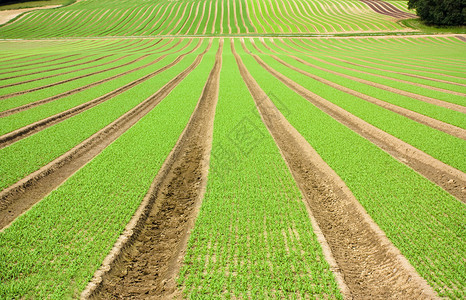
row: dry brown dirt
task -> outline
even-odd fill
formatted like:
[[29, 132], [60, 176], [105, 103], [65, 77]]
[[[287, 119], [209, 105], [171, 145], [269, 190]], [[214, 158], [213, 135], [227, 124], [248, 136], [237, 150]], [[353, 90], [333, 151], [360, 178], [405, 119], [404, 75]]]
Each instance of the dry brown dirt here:
[[55, 8], [62, 6], [60, 5], [53, 5], [51, 6], [40, 7], [30, 8], [20, 9], [14, 10], [10, 10], [0, 11], [0, 25], [4, 24], [18, 16], [22, 14], [30, 11]]
[[341, 272], [348, 290], [344, 296], [348, 298], [363, 299], [431, 299], [436, 298], [436, 294], [428, 284], [416, 273], [414, 269], [385, 236], [364, 210], [335, 172], [326, 164], [298, 132], [289, 124], [249, 73], [239, 56], [234, 52], [241, 73], [254, 99], [264, 121], [281, 151], [311, 211], [324, 235]]
[[275, 70], [269, 66], [259, 57], [248, 50], [242, 41], [243, 49], [248, 53], [266, 70], [290, 88], [336, 120], [376, 145], [399, 161], [405, 164], [428, 179], [441, 187], [462, 202], [466, 202], [466, 175], [462, 172], [438, 160], [403, 141], [389, 134], [361, 119], [353, 115], [340, 107], [308, 90]]
[[215, 64], [210, 74], [196, 108], [183, 134], [153, 183], [154, 189], [149, 191], [149, 199], [143, 212], [138, 218], [136, 227], [132, 230], [133, 234], [121, 248], [113, 251], [119, 252], [117, 256], [109, 266], [110, 270], [101, 276], [100, 283], [95, 285], [94, 289], [85, 293], [86, 297], [101, 299], [163, 299], [171, 297], [178, 293], [175, 281], [185, 250], [189, 232], [192, 227], [200, 205], [207, 181], [208, 159], [210, 155], [213, 123], [218, 95], [219, 81], [222, 59], [223, 40], [217, 52]]
[[203, 56], [199, 55], [191, 65], [179, 74], [150, 97], [122, 116], [75, 147], [37, 171], [27, 176], [8, 188], [0, 192], [0, 228], [4, 229], [7, 226], [17, 217], [29, 209], [49, 193], [60, 185], [70, 176], [90, 161], [104, 149], [145, 115], [149, 112], [173, 90], [188, 74], [198, 66]]

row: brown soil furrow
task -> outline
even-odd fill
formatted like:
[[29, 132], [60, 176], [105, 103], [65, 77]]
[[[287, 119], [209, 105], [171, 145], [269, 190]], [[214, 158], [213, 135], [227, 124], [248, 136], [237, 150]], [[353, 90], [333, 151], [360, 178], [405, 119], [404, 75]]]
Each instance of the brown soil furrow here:
[[[9, 71], [1, 73], [0, 74], [1, 75], [2, 75], [6, 73], [9, 73], [13, 72], [12, 69], [21, 68], [34, 65], [48, 63], [55, 61], [64, 59], [76, 56], [79, 54], [71, 54], [73, 55], [69, 55], [61, 57], [60, 57], [44, 62], [44, 61], [26, 64], [24, 65], [15, 66], [11, 66], [3, 68], [0, 68], [0, 70], [2, 70], [7, 69]], [[56, 65], [63, 64], [63, 62], [59, 62], [61, 63], [54, 64], [52, 65]], [[51, 56], [45, 56], [47, 57], [40, 58], [38, 59], [42, 59], [50, 57]], [[82, 57], [78, 59], [82, 59], [87, 57]], [[68, 61], [64, 63], [68, 63], [70, 61]], [[72, 60], [75, 61], [76, 59]], [[31, 60], [34, 61], [36, 60]], [[33, 69], [35, 68], [30, 68]], [[20, 70], [23, 71], [25, 70]]]
[[[343, 277], [344, 283], [342, 292], [345, 298], [368, 299], [391, 299], [399, 297], [405, 299], [427, 299], [436, 298], [435, 292], [418, 274], [370, 217], [338, 175], [333, 171], [309, 144], [278, 110], [253, 78], [239, 56], [234, 52], [243, 79], [255, 101], [258, 109], [265, 124], [276, 142], [304, 197], [305, 202], [323, 234], [337, 265], [333, 270], [336, 274], [337, 279]], [[324, 252], [328, 250], [323, 244]]]
[[[41, 80], [55, 77], [64, 75], [89, 69], [94, 68], [100, 67], [106, 65], [114, 63], [118, 61], [127, 57], [129, 55], [126, 55], [111, 61], [101, 64], [78, 69], [56, 74], [54, 74], [38, 78], [13, 83], [0, 86], [0, 89], [15, 86], [32, 82]], [[68, 67], [73, 67], [85, 64], [93, 63], [111, 56], [113, 55], [106, 55], [88, 62], [76, 65], [70, 66]], [[11, 77], [9, 79], [17, 78], [32, 75], [51, 71], [53, 70], [48, 70], [46, 71], [41, 71], [28, 74], [24, 75], [20, 75]], [[3, 78], [5, 79], [0, 79], [1, 80], [5, 80], [8, 78]]]
[[58, 158], [4, 190], [0, 192], [0, 228], [4, 228], [14, 220], [14, 219], [27, 210], [53, 190], [63, 183], [68, 178], [91, 160], [127, 130], [148, 113], [161, 101], [193, 70], [198, 66], [202, 58], [201, 53], [190, 66], [179, 74], [151, 96], [123, 115], [116, 120]]
[[400, 10], [394, 6], [392, 4], [377, 0], [359, 0], [362, 2], [366, 4], [374, 11], [380, 14], [382, 14], [394, 17], [400, 19], [404, 19], [417, 18], [417, 16], [413, 14], [404, 12]]
[[[252, 13], [252, 14], [255, 18], [257, 22], [260, 26], [262, 28], [262, 32], [268, 32], [265, 29], [264, 25], [259, 21], [258, 16], [258, 14], [261, 18], [262, 16], [263, 15], [259, 15], [256, 11], [254, 5], [255, 4], [251, 5]], [[251, 20], [250, 16], [249, 11], [249, 6], [248, 1], [246, 1], [247, 11], [246, 11], [249, 18]], [[251, 24], [253, 24], [252, 21], [251, 22]], [[262, 20], [264, 20], [263, 17]], [[257, 33], [257, 28], [256, 31]]]
[[[306, 76], [334, 88], [369, 102], [406, 117], [435, 129], [439, 130], [456, 137], [466, 140], [466, 130], [455, 126], [429, 117], [402, 107], [381, 100], [340, 85], [318, 76], [302, 70], [287, 63], [275, 55], [269, 55], [274, 59], [285, 66]], [[315, 66], [294, 56], [290, 55], [290, 57], [308, 66], [314, 67]], [[351, 76], [325, 70], [325, 71], [354, 80]], [[255, 49], [262, 53], [263, 53], [254, 43]]]
[[[213, 22], [212, 27], [211, 34], [215, 34], [216, 33], [215, 29], [216, 23], [218, 12], [218, 1], [220, 0], [215, 0], [215, 10]], [[209, 10], [209, 14], [210, 16], [210, 12]]]
[[[154, 14], [150, 21], [149, 21], [145, 27], [140, 30], [145, 30], [140, 34], [138, 35], [142, 36], [145, 35], [150, 31], [152, 31], [157, 24], [167, 11], [169, 7], [169, 5], [162, 5], [160, 9], [158, 10], [156, 14]], [[146, 29], [156, 18], [159, 14], [159, 12], [164, 8], [165, 8], [161, 15], [161, 17], [154, 22], [151, 27]]]
[[[282, 26], [282, 25], [279, 24], [278, 21], [279, 20], [275, 13], [275, 11], [271, 2], [271, 0], [268, 0], [269, 4], [270, 5], [267, 5], [264, 0], [264, 7], [266, 15], [269, 16], [269, 17], [273, 24], [275, 24], [279, 29], [279, 31], [275, 33], [281, 33], [285, 32]], [[269, 8], [270, 6], [271, 13], [269, 13]], [[290, 28], [288, 32], [291, 32], [291, 28]], [[272, 16], [273, 14], [273, 18]]]
[[465, 36], [461, 36], [459, 35], [455, 37], [464, 42], [466, 42], [466, 37]]
[[[207, 20], [206, 20], [204, 28], [202, 34], [205, 35], [207, 31], [208, 24], [210, 20], [210, 19], [212, 16], [211, 11], [212, 13], [212, 2], [214, 1], [210, 0], [209, 7], [209, 11], [207, 15]], [[207, 3], [207, 0], [206, 1]], [[196, 32], [197, 34], [197, 31]]]
[[81, 298], [113, 299], [120, 298], [143, 299], [163, 299], [170, 298], [177, 294], [175, 278], [179, 270], [186, 247], [190, 231], [194, 225], [205, 190], [207, 181], [208, 163], [210, 155], [214, 116], [218, 95], [220, 71], [221, 70], [223, 41], [221, 40], [214, 65], [198, 103], [184, 131], [156, 177], [137, 212], [130, 222], [88, 287], [82, 294]]
[[[205, 13], [205, 9], [207, 2], [208, 1], [204, 1], [202, 11], [198, 24], [197, 23], [196, 27], [194, 31], [194, 34], [198, 34], [198, 32], [200, 25], [201, 25], [204, 18]], [[189, 33], [190, 32], [190, 28], [187, 32]], [[196, 16], [198, 13], [197, 11]], [[207, 25], [203, 26], [206, 27], [206, 26]], [[199, 3], [200, 5], [200, 2]]]
[[[163, 6], [163, 5], [158, 4], [154, 4], [153, 8], [152, 9], [148, 14], [146, 18], [139, 23], [140, 24], [146, 24], [142, 29], [139, 25], [138, 29], [139, 28], [136, 32], [136, 33], [142, 30], [144, 30], [147, 25], [148, 24], [159, 14]], [[154, 13], [154, 11], [158, 8], [157, 12]], [[149, 19], [150, 17], [150, 21], [148, 21]]]
[[[6, 65], [8, 63], [26, 63], [34, 61], [36, 61], [39, 59], [45, 59], [50, 57], [54, 57], [56, 55], [39, 56], [41, 55], [36, 54], [35, 55], [21, 56], [23, 57], [9, 59], [1, 61], [2, 65]], [[10, 67], [6, 67], [8, 68], [0, 68], [0, 70], [6, 69], [10, 69]], [[20, 61], [24, 59], [27, 59], [24, 61]]]
[[436, 87], [423, 84], [404, 80], [390, 77], [378, 74], [376, 74], [343, 66], [335, 64], [325, 60], [320, 59], [316, 57], [312, 57], [308, 55], [310, 57], [317, 60], [333, 66], [341, 68], [347, 70], [363, 74], [370, 75], [376, 77], [399, 82], [424, 88], [426, 89], [438, 91], [444, 93], [448, 93], [454, 95], [461, 96], [465, 96], [466, 98], [466, 93], [463, 93]]
[[[199, 10], [201, 3], [202, 2], [198, 2], [196, 7], [193, 13], [194, 13], [193, 21], [192, 21], [187, 29], [184, 33], [184, 35], [188, 34], [195, 24], [195, 21], [199, 15], [200, 17], [200, 21], [202, 21], [202, 16], [200, 16]], [[197, 29], [200, 24], [200, 22], [198, 22], [197, 25], [196, 30], [195, 28], [194, 34], [198, 33], [197, 32]], [[206, 2], [207, 1], [204, 1], [204, 5]]]
[[179, 63], [184, 57], [193, 52], [200, 46], [202, 41], [200, 39], [196, 47], [190, 51], [177, 57], [174, 61], [156, 71], [144, 76], [121, 87], [100, 97], [57, 114], [26, 126], [1, 136], [0, 137], [0, 149], [5, 147], [19, 140], [23, 139], [44, 129], [67, 119], [84, 111], [115, 97], [124, 92], [132, 88], [170, 68]]
[[[247, 26], [246, 21], [247, 20], [248, 20], [250, 25], [253, 27], [253, 32], [251, 33], [257, 33], [257, 31], [254, 25], [250, 19], [249, 14], [247, 11], [248, 7], [247, 1], [244, 1], [244, 6], [246, 7], [243, 7], [243, 1], [239, 0], [239, 11], [238, 13], [241, 17], [242, 23], [246, 30], [246, 34], [250, 34], [249, 26]], [[240, 29], [238, 26], [238, 34], [241, 34]], [[245, 19], [245, 15], [246, 14], [246, 18], [248, 19]], [[244, 12], [245, 10], [247, 12], [245, 13]]]
[[[307, 7], [307, 10], [303, 2], [294, 0], [292, 1], [296, 4], [299, 4], [303, 11], [301, 15], [307, 19], [310, 25], [311, 23], [314, 28], [316, 28], [316, 33], [323, 32], [329, 32], [324, 25], [324, 24], [334, 28], [333, 25], [330, 24], [326, 22], [325, 23], [321, 21], [316, 21], [317, 15], [311, 7], [309, 3], [306, 3]], [[318, 31], [316, 26], [318, 26], [322, 29]], [[312, 18], [310, 17], [313, 16]]]
[[[227, 9], [226, 9], [227, 11], [226, 16], [228, 21], [227, 22], [228, 28], [228, 32], [231, 36], [232, 32], [231, 20], [230, 18], [232, 11], [231, 13], [230, 4], [230, 0], [227, 0]], [[225, 2], [222, 2], [222, 6], [223, 4]], [[236, 18], [235, 21], [237, 21]]]
[[[86, 56], [85, 56], [70, 60], [58, 63], [48, 65], [38, 66], [32, 68], [17, 70], [13, 70], [18, 68], [22, 68], [22, 66], [8, 68], [8, 70], [9, 71], [0, 73], [0, 75], [11, 74], [9, 73], [17, 72], [21, 72], [26, 71], [35, 70], [38, 68], [53, 67], [51, 66], [61, 65], [69, 63], [88, 58], [89, 57], [93, 55], [88, 55]], [[48, 63], [52, 61], [57, 61], [55, 60], [63, 59], [75, 56], [79, 54], [73, 54], [75, 55], [70, 55], [60, 58], [45, 62], [41, 62], [33, 64], [29, 64], [28, 66], [33, 65]], [[9, 76], [8, 78], [5, 79], [9, 79]]]
[[223, 23], [225, 11], [224, 6], [224, 2], [225, 1], [221, 0], [221, 4], [220, 21], [220, 32], [218, 33], [223, 34], [224, 32]]
[[175, 28], [175, 24], [174, 26], [173, 23], [175, 20], [175, 19], [179, 19], [178, 23], [180, 20], [181, 22], [182, 16], [179, 15], [181, 8], [184, 7], [185, 9], [183, 12], [183, 13], [185, 12], [187, 5], [184, 5], [180, 4], [177, 9], [174, 16], [171, 19], [171, 20], [166, 26], [162, 27], [161, 31], [157, 34], [161, 34], [163, 31], [168, 30], [171, 28]]
[[[167, 27], [163, 27], [167, 21], [169, 17], [173, 12], [173, 11], [175, 8], [176, 4], [174, 4], [171, 9], [169, 13], [165, 15], [166, 9], [164, 12], [165, 18], [162, 23], [160, 23], [160, 25], [156, 27], [155, 26], [160, 22], [156, 22], [155, 22], [151, 28], [150, 30], [151, 30], [149, 34], [152, 35], [157, 32], [160, 28], [165, 28]], [[169, 5], [166, 5], [167, 9], [168, 9]], [[146, 33], [146, 32], [142, 34], [145, 35]], [[155, 30], [154, 28], [155, 27]]]
[[[240, 13], [238, 11], [237, 13], [236, 0], [231, 0], [233, 3], [233, 16], [235, 24], [236, 29], [236, 33], [238, 34], [242, 33], [240, 31], [239, 23], [238, 21]], [[242, 23], [246, 30], [246, 33], [249, 33], [249, 31], [247, 27], [244, 23], [244, 20], [242, 14], [241, 15]], [[240, 4], [238, 5], [241, 5], [241, 1], [239, 1]]]
[[[91, 88], [134, 72], [143, 69], [160, 61], [166, 57], [170, 54], [173, 54], [181, 51], [188, 47], [191, 44], [192, 40], [190, 40], [189, 43], [184, 46], [180, 49], [172, 53], [165, 54], [159, 57], [153, 61], [147, 64], [128, 71], [123, 72], [107, 78], [98, 81], [69, 91], [40, 100], [1, 112], [0, 113], [0, 117], [6, 117], [13, 114], [47, 103], [66, 97]], [[177, 43], [171, 47], [162, 52], [170, 51], [180, 43]], [[140, 57], [133, 62], [139, 61], [149, 55], [145, 55]]]
[[275, 12], [275, 9], [273, 5], [272, 0], [269, 0], [270, 5], [272, 10], [275, 17], [279, 20], [288, 28], [288, 32], [293, 32], [290, 26], [282, 20], [288, 20], [288, 21], [292, 20], [292, 22], [288, 22], [293, 25], [295, 26], [299, 33], [302, 33], [301, 29], [295, 24], [298, 23], [298, 21], [294, 19], [289, 15], [284, 3], [283, 2], [283, 7], [287, 16], [285, 17], [281, 11], [282, 7], [280, 5], [277, 1], [278, 0], [273, 0], [277, 6], [277, 12]]
[[[189, 13], [187, 17], [180, 28], [175, 34], [175, 35], [179, 35], [185, 26], [187, 26], [187, 23], [190, 19], [194, 9], [195, 4], [194, 1], [191, 5], [191, 7]], [[191, 23], [189, 28], [191, 27], [193, 23]]]
[[[267, 21], [271, 19], [267, 12], [268, 19], [264, 17], [266, 16], [265, 15], [262, 10], [261, 2], [257, 2], [258, 12], [259, 10], [259, 16], [260, 20], [264, 22], [264, 24], [270, 28], [270, 32], [274, 32], [274, 30], [272, 26], [272, 25]], [[262, 22], [259, 21], [262, 27], [265, 28], [262, 26]], [[265, 30], [264, 28], [264, 31], [265, 32], [269, 32]]]
[[[407, 68], [413, 66], [411, 65], [402, 63], [398, 63], [391, 61], [387, 61], [375, 58], [370, 58], [372, 59], [384, 62], [391, 63], [403, 66], [406, 66], [404, 67], [399, 67], [400, 69], [404, 69], [409, 71], [418, 72], [431, 73], [429, 74], [439, 75], [445, 77], [463, 80], [466, 78], [435, 72], [422, 70], [418, 70], [409, 68]], [[413, 73], [396, 72], [396, 73], [405, 75], [406, 74], [410, 74], [410, 76], [420, 78], [429, 78], [430, 80], [439, 81], [466, 87], [466, 84], [457, 83], [455, 82], [445, 81], [441, 81], [438, 79], [426, 77], [419, 75], [411, 74]], [[350, 57], [346, 57], [352, 60], [357, 60], [365, 63], [378, 65], [384, 67], [392, 67], [394, 66], [385, 65], [385, 64], [368, 61], [360, 58]], [[376, 67], [365, 65], [366, 68], [370, 68], [375, 69]], [[439, 69], [427, 68], [425, 69], [437, 70]], [[381, 70], [387, 71], [389, 70], [382, 69]]]
[[[178, 20], [174, 25], [170, 26], [170, 23], [167, 27], [167, 28], [171, 27], [173, 29], [171, 29], [167, 32], [167, 36], [168, 35], [172, 34], [173, 30], [176, 29], [183, 19], [186, 13], [187, 7], [188, 9], [189, 4], [185, 4], [187, 5], [183, 5], [184, 7], [182, 14], [178, 17], [179, 10], [181, 9], [181, 4], [180, 7], [176, 13]], [[186, 22], [188, 20], [186, 19], [180, 29], [180, 31]], [[192, 2], [191, 4], [191, 8], [193, 6], [194, 2]], [[178, 30], [178, 32], [174, 34], [176, 35], [180, 32]], [[190, 13], [188, 14], [191, 14], [191, 10]]]
[[[383, 63], [399, 65], [403, 67], [400, 68], [406, 69], [411, 71], [426, 72], [439, 75], [460, 79], [465, 79], [464, 77], [460, 77], [452, 75], [444, 74], [444, 72], [448, 72], [459, 73], [464, 74], [460, 71], [454, 71], [446, 69], [431, 67], [433, 66], [427, 67], [424, 65], [417, 65], [412, 63], [414, 62], [408, 63], [410, 59], [409, 60], [405, 58], [401, 59], [394, 58], [389, 61], [375, 57], [371, 58], [382, 63], [371, 62], [378, 65], [392, 67]], [[421, 39], [423, 45], [431, 47], [433, 42], [427, 43], [427, 41]], [[416, 68], [436, 71], [440, 71], [441, 73], [425, 71], [423, 70], [409, 69], [413, 67]]]
[[466, 196], [464, 192], [466, 188], [466, 174], [438, 160], [407, 143], [387, 133], [363, 120], [325, 99], [315, 94], [273, 69], [264, 62], [256, 55], [249, 52], [245, 47], [243, 42], [244, 50], [250, 54], [262, 67], [298, 94], [313, 104], [321, 110], [352, 130], [373, 143], [402, 163], [403, 163], [439, 186], [461, 201], [466, 202]]
[[[431, 104], [464, 113], [466, 113], [466, 109], [464, 106], [453, 103], [448, 102], [425, 96], [402, 90], [396, 88], [360, 78], [345, 74], [315, 65], [301, 59], [290, 54], [289, 56], [301, 63], [323, 71], [347, 78], [368, 85], [384, 90]], [[386, 78], [391, 79], [397, 81], [425, 87], [429, 89], [435, 89], [428, 86], [419, 84], [415, 84], [408, 81], [406, 81], [395, 79], [381, 75], [374, 75], [374, 74], [349, 68], [331, 63], [325, 60], [309, 55], [302, 51], [296, 50], [302, 53], [311, 58], [322, 62], [328, 64], [336, 66], [345, 69], [371, 75], [378, 77]], [[262, 42], [265, 47], [275, 53], [278, 53], [272, 49], [263, 42]], [[464, 95], [463, 93], [459, 93], [453, 92], [453, 94]], [[278, 47], [273, 41], [271, 42]], [[436, 89], [441, 91], [444, 89]], [[288, 53], [292, 52], [286, 51]]]
[[314, 25], [307, 22], [302, 14], [302, 13], [294, 0], [287, 0], [288, 5], [290, 8], [291, 13], [294, 15], [294, 19], [302, 26], [305, 28], [305, 32], [309, 33], [312, 32], [314, 32], [311, 30], [310, 30], [309, 26], [312, 26], [315, 32], [318, 32], [317, 28]]

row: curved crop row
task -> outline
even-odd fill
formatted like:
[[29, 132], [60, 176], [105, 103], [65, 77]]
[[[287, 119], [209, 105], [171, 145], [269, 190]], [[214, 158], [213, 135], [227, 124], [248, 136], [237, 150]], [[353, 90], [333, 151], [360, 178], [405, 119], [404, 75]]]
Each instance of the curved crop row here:
[[[142, 0], [127, 2], [118, 1], [118, 5], [114, 5], [116, 0], [95, 1], [89, 0], [69, 6], [52, 10], [29, 13], [15, 21], [0, 28], [0, 37], [9, 38], [20, 36], [27, 38], [106, 36], [144, 36], [167, 35], [206, 34], [287, 33], [363, 32], [378, 31], [402, 30], [406, 29], [388, 17], [374, 12], [363, 2], [327, 0], [312, 1], [294, 0], [270, 0], [266, 1], [250, 0], [205, 0], [197, 2], [184, 2], [162, 1], [152, 4]], [[212, 24], [212, 14], [218, 16], [216, 24]]]

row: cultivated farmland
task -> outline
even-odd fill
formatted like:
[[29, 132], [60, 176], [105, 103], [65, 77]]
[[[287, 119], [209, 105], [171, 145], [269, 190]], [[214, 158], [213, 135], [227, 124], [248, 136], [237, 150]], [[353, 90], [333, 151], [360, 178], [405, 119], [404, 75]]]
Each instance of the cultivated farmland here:
[[81, 0], [64, 7], [27, 12], [0, 27], [0, 299], [134, 298], [143, 299], [323, 299], [428, 299], [439, 298], [462, 299], [466, 298], [466, 114], [466, 33], [429, 34], [406, 26], [401, 20], [415, 17], [405, 1], [345, 0], [226, 0], [152, 1]]

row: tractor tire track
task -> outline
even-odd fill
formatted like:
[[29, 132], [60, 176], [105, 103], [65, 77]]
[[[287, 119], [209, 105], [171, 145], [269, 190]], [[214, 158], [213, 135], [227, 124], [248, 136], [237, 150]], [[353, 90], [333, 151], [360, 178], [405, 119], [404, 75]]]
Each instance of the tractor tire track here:
[[[42, 130], [65, 120], [84, 111], [100, 104], [119, 95], [120, 94], [149, 79], [172, 67], [180, 62], [184, 57], [193, 52], [200, 47], [202, 41], [200, 39], [196, 47], [190, 51], [177, 57], [173, 62], [153, 72], [127, 84], [115, 90], [95, 99], [55, 115], [36, 122], [11, 132], [4, 135], [0, 136], [0, 149], [12, 144], [13, 143], [25, 138]], [[152, 65], [157, 62], [151, 62]], [[164, 57], [160, 57], [159, 60]]]
[[59, 186], [78, 170], [89, 162], [122, 134], [130, 128], [157, 105], [193, 70], [200, 64], [202, 57], [210, 48], [212, 41], [210, 41], [209, 45], [203, 53], [199, 54], [192, 64], [151, 96], [123, 115], [87, 139], [53, 161], [9, 187], [0, 192], [0, 227], [3, 230], [16, 218], [30, 208], [53, 190]]
[[193, 226], [204, 194], [207, 181], [208, 163], [210, 155], [214, 116], [218, 95], [220, 73], [222, 62], [223, 39], [221, 40], [214, 65], [198, 103], [183, 133], [162, 167], [138, 210], [100, 269], [81, 296], [82, 298], [109, 299], [124, 298], [141, 299], [152, 298], [161, 299], [170, 298], [177, 293], [175, 278], [179, 270], [187, 244], [189, 233]]
[[302, 193], [311, 215], [311, 219], [315, 219], [320, 229], [323, 233], [330, 249], [326, 249], [326, 244], [322, 244], [324, 253], [330, 251], [335, 260], [337, 265], [332, 267], [344, 297], [348, 299], [385, 299], [398, 297], [415, 299], [420, 298], [428, 299], [437, 298], [432, 288], [417, 274], [413, 268], [370, 217], [338, 175], [333, 171], [309, 144], [278, 110], [253, 78], [237, 53], [234, 52], [242, 77], [255, 101], [260, 114], [269, 131], [276, 142]]
[[308, 90], [270, 67], [256, 55], [251, 53], [245, 46], [243, 41], [242, 45], [245, 51], [253, 57], [259, 65], [298, 94], [310, 102], [324, 112], [339, 122], [373, 143], [399, 161], [404, 164], [439, 186], [461, 201], [466, 203], [466, 196], [464, 192], [466, 188], [466, 174], [446, 164], [403, 141], [389, 134], [361, 119], [355, 116], [338, 106]]

